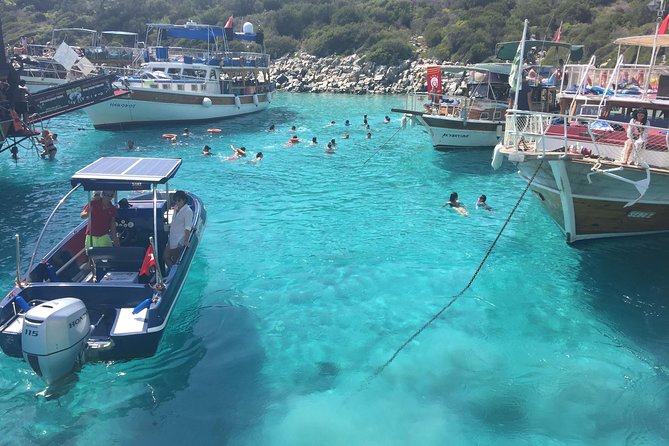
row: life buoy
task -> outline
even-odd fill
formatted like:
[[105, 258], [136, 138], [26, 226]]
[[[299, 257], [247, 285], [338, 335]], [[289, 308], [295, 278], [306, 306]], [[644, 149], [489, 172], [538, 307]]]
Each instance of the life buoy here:
[[289, 142], [293, 144], [298, 143], [300, 142], [299, 138], [295, 137], [291, 137], [289, 141]]
[[493, 156], [491, 164], [494, 170], [498, 170], [501, 166], [503, 161], [504, 156], [501, 152], [502, 147], [503, 147], [502, 143], [498, 143], [495, 147], [493, 152]]
[[221, 129], [217, 128], [210, 128], [206, 130], [208, 131], [206, 132], [211, 133], [221, 133], [222, 131]]
[[174, 134], [164, 134], [163, 133], [162, 138], [167, 139], [171, 139], [176, 137], [178, 135]]

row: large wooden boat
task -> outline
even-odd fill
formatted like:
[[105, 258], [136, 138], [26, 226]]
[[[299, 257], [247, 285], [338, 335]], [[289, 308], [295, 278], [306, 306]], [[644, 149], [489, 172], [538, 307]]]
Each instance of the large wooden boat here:
[[[264, 53], [262, 34], [253, 32], [251, 23], [244, 24], [244, 33], [232, 33], [232, 29], [189, 22], [184, 25], [149, 24], [147, 35], [152, 31], [158, 31], [157, 46], [148, 48], [145, 55], [146, 61], [140, 69], [120, 78], [118, 88], [131, 91], [127, 96], [87, 108], [86, 113], [96, 129], [120, 128], [163, 122], [191, 122], [206, 121], [252, 113], [265, 110], [271, 101], [273, 88], [269, 74], [269, 55]], [[207, 41], [207, 49], [188, 49], [163, 46], [162, 41], [165, 37], [193, 39]], [[227, 44], [230, 39], [240, 39], [256, 43], [261, 47], [260, 52], [229, 52]], [[223, 41], [223, 48], [219, 48], [219, 41]]]
[[[196, 194], [188, 194], [188, 204], [192, 210], [192, 229], [184, 248], [175, 264], [168, 269], [161, 260], [174, 216], [167, 182], [175, 175], [181, 164], [181, 159], [111, 158], [100, 159], [74, 174], [71, 180], [73, 188], [58, 204], [47, 221], [37, 242], [26, 275], [21, 274], [18, 258], [16, 286], [0, 301], [0, 349], [9, 356], [24, 357], [36, 374], [50, 384], [64, 377], [86, 361], [126, 359], [151, 356], [156, 352], [191, 265], [206, 222], [206, 209]], [[57, 211], [74, 192], [80, 188], [89, 191], [89, 201], [93, 190], [126, 195], [127, 202], [120, 204], [116, 218], [119, 246], [85, 248], [86, 219], [79, 224], [43, 256], [37, 257], [42, 237]]]
[[[493, 165], [500, 165], [503, 156], [517, 165], [520, 174], [564, 233], [568, 243], [588, 239], [669, 232], [669, 158], [667, 132], [669, 125], [669, 69], [665, 66], [655, 66], [653, 56], [650, 63], [640, 64], [638, 60], [626, 65], [621, 56], [614, 68], [596, 68], [593, 59], [586, 65], [567, 65], [568, 80], [558, 94], [562, 113], [531, 113], [514, 110], [507, 113], [505, 139], [496, 147]], [[624, 154], [631, 118], [639, 108], [645, 109], [648, 117], [646, 142], [634, 147], [626, 164]], [[652, 54], [656, 54], [658, 48], [669, 46], [669, 36], [651, 36], [618, 39], [617, 43], [652, 48]], [[630, 73], [634, 73], [635, 81], [627, 78]]]

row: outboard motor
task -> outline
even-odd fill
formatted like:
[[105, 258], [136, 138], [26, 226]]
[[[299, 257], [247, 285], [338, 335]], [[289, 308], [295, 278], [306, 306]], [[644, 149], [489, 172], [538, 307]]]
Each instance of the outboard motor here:
[[83, 362], [83, 356], [91, 330], [87, 309], [81, 300], [67, 297], [45, 302], [30, 309], [25, 315], [23, 326], [22, 339], [23, 356], [37, 374], [48, 384], [52, 383], [68, 375], [75, 367]]

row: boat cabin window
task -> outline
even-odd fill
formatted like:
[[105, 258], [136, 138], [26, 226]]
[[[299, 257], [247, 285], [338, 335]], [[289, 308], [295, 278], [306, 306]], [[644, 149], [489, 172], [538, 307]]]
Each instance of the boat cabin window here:
[[174, 78], [180, 78], [181, 68], [168, 68], [167, 73], [173, 77]]
[[198, 78], [202, 78], [202, 79], [206, 78], [206, 70], [198, 69], [184, 69], [182, 73], [184, 77]]
[[218, 80], [218, 76], [216, 72], [216, 70], [210, 70], [209, 75], [209, 80]]

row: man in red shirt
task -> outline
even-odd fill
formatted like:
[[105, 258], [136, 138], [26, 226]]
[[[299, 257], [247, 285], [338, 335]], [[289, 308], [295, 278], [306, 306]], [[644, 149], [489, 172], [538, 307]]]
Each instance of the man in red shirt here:
[[89, 219], [89, 223], [86, 230], [86, 248], [95, 247], [104, 247], [119, 246], [119, 242], [116, 227], [116, 221], [117, 209], [112, 202], [114, 191], [102, 191], [99, 199], [93, 199], [82, 212], [83, 217], [85, 212]]

